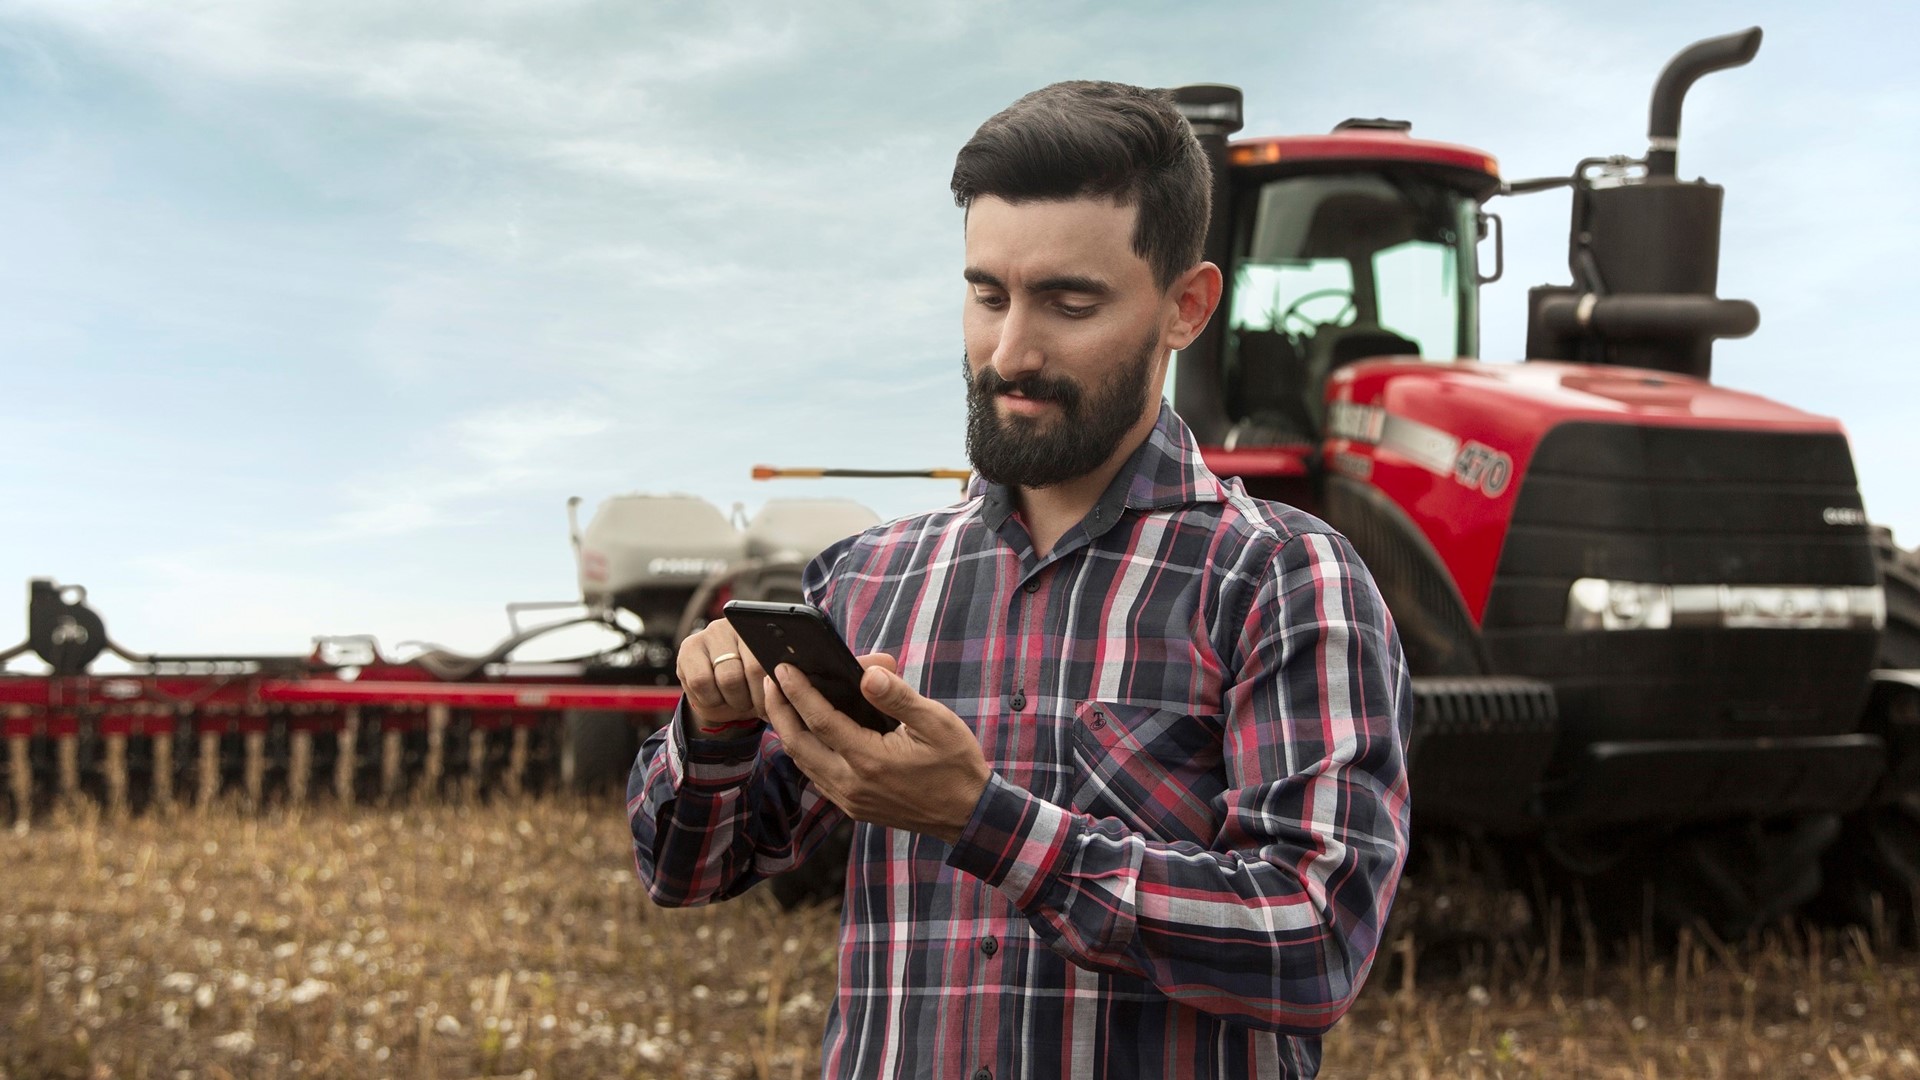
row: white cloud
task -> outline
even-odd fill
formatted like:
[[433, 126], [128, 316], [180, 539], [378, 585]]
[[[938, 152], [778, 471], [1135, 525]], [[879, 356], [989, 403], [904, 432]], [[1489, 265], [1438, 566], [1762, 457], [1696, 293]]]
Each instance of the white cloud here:
[[454, 648], [477, 649], [506, 636], [505, 597], [495, 598], [476, 590], [471, 601], [435, 598], [427, 590], [397, 591], [381, 580], [355, 581], [336, 572], [292, 569], [259, 570], [205, 554], [135, 557], [131, 575], [121, 588], [91, 590], [90, 601], [107, 619], [110, 632], [125, 647], [138, 652], [191, 653], [267, 652], [305, 655], [314, 636], [374, 633], [391, 656], [395, 642], [415, 638], [441, 641]]
[[578, 403], [532, 403], [461, 416], [412, 440], [418, 461], [386, 464], [343, 479], [336, 488], [349, 507], [330, 516], [319, 530], [296, 538], [306, 546], [325, 546], [436, 529], [476, 526], [501, 515], [503, 506], [519, 498], [582, 479], [592, 471], [572, 468], [578, 458], [568, 452], [579, 443], [613, 429], [611, 418]]
[[477, 459], [499, 467], [519, 465], [561, 441], [600, 433], [611, 426], [610, 419], [575, 406], [546, 404], [533, 404], [527, 406], [497, 409], [462, 418], [451, 425], [451, 434], [462, 449]]

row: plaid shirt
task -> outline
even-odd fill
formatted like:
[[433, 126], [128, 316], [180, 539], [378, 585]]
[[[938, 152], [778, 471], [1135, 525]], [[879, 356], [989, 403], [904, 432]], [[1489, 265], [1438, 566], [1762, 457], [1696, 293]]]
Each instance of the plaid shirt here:
[[[1186, 428], [1164, 404], [1156, 429], [1088, 516], [1039, 558], [1005, 488], [991, 487], [960, 505], [876, 527], [826, 550], [807, 572], [808, 596], [827, 611], [856, 653], [890, 652], [908, 683], [953, 709], [975, 732], [994, 773], [958, 843], [864, 824], [856, 826], [844, 908], [839, 990], [825, 1033], [823, 1071], [829, 1077], [1275, 1077], [1316, 1073], [1322, 1033], [1346, 1011], [1371, 965], [1404, 860], [1409, 825], [1404, 753], [1413, 702], [1399, 642], [1375, 586], [1345, 539], [1306, 513], [1252, 499], [1207, 471]], [[844, 816], [800, 774], [773, 733], [729, 740], [693, 739], [679, 717], [646, 742], [630, 780], [629, 810], [639, 873], [656, 902], [681, 906], [729, 897], [801, 861]]]

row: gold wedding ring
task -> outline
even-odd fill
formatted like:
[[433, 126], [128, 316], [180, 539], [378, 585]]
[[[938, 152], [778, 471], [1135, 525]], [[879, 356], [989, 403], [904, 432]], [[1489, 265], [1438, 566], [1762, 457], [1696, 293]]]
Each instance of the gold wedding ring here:
[[716, 669], [721, 664], [729, 660], [740, 660], [739, 654], [735, 652], [727, 652], [713, 658], [711, 662], [711, 666]]

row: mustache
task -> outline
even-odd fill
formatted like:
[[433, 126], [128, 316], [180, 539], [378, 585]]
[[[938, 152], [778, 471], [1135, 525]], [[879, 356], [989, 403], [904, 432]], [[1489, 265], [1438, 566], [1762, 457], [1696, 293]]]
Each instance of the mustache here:
[[1010, 381], [999, 376], [990, 365], [975, 372], [968, 372], [969, 389], [975, 398], [984, 401], [1007, 392], [1016, 392], [1031, 400], [1056, 403], [1070, 409], [1079, 403], [1081, 396], [1080, 387], [1069, 379], [1034, 376]]

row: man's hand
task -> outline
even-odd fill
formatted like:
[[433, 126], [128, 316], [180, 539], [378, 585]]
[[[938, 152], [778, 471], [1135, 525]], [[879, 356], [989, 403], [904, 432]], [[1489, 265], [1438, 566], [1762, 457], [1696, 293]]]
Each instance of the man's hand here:
[[676, 672], [696, 726], [702, 735], [721, 736], [743, 733], [756, 720], [766, 719], [763, 685], [767, 674], [727, 621], [720, 618], [683, 640], [676, 658]]
[[952, 844], [960, 837], [992, 774], [973, 731], [950, 709], [918, 694], [894, 673], [894, 659], [881, 653], [859, 658], [866, 671], [860, 691], [876, 708], [900, 721], [900, 726], [884, 736], [864, 727], [832, 707], [797, 668], [783, 663], [763, 686], [766, 715], [794, 762], [832, 801], [856, 820], [933, 835]]

